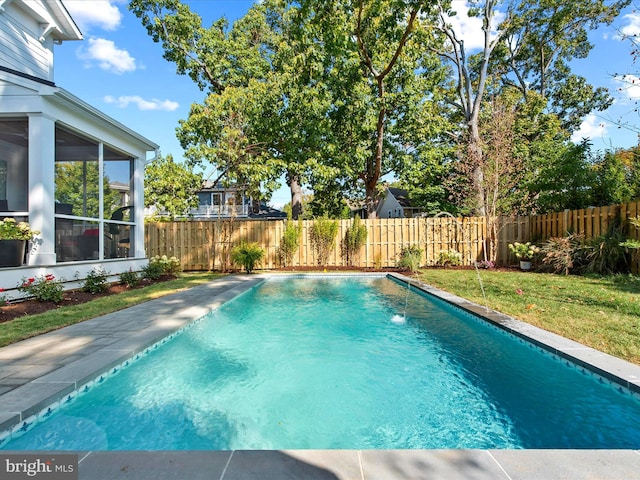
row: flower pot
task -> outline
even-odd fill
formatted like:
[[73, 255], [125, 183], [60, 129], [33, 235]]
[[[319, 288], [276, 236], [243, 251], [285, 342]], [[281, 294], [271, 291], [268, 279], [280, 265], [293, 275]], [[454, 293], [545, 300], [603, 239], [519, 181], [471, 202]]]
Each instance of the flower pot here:
[[26, 247], [27, 240], [0, 240], [0, 267], [16, 267], [24, 264]]
[[530, 270], [531, 268], [531, 261], [525, 260], [520, 260], [520, 269], [523, 270]]

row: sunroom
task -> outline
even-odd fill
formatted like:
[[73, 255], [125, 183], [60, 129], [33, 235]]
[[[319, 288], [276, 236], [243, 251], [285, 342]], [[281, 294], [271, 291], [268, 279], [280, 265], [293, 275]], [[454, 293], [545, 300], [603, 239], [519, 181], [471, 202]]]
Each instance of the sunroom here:
[[[57, 42], [81, 40], [82, 35], [60, 0], [0, 0], [0, 103], [0, 219], [10, 218], [29, 223], [30, 227], [40, 232], [16, 258], [0, 265], [0, 286], [9, 298], [20, 296], [15, 289], [22, 279], [51, 274], [71, 286], [98, 267], [113, 276], [131, 269], [138, 270], [145, 266], [143, 177], [145, 162], [153, 158], [159, 146], [55, 84], [53, 80], [53, 48]], [[9, 248], [5, 240], [0, 240], [0, 259], [4, 260], [13, 247]]]
[[159, 147], [60, 88], [43, 85], [37, 91], [29, 90], [28, 83], [37, 82], [0, 70], [0, 89], [23, 87], [22, 95], [5, 96], [0, 106], [0, 217], [26, 222], [41, 233], [29, 245], [20, 267], [3, 268], [0, 285], [5, 290], [16, 286], [22, 278], [51, 273], [62, 279], [82, 278], [99, 264], [112, 275], [131, 269], [139, 269], [145, 262], [143, 211], [143, 177], [145, 160]]

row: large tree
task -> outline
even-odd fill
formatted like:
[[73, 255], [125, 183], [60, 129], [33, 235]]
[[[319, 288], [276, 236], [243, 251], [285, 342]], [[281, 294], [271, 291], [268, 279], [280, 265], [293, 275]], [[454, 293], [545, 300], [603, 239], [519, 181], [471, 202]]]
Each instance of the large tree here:
[[244, 86], [253, 78], [265, 78], [270, 70], [270, 55], [271, 31], [266, 23], [261, 9], [252, 9], [230, 29], [226, 18], [220, 17], [208, 27], [203, 26], [201, 17], [179, 0], [130, 0], [129, 8], [140, 20], [154, 41], [161, 44], [164, 50], [164, 58], [176, 65], [177, 73], [189, 76], [201, 90], [214, 93], [219, 93], [229, 86]]
[[177, 0], [133, 0], [129, 7], [142, 21], [155, 41], [163, 43], [165, 58], [176, 63], [178, 73], [189, 75], [208, 95], [203, 104], [193, 104], [188, 120], [182, 121], [177, 134], [192, 164], [212, 167], [215, 179], [236, 183], [254, 197], [268, 197], [277, 186], [277, 178], [283, 174], [291, 190], [293, 217], [297, 218], [302, 208], [302, 185], [313, 175], [327, 176], [338, 174], [335, 170], [323, 168], [321, 153], [327, 136], [322, 133], [327, 104], [323, 99], [322, 88], [314, 83], [313, 65], [310, 61], [314, 46], [306, 44], [290, 32], [293, 7], [287, 2], [275, 0], [261, 2], [251, 7], [245, 16], [235, 22], [230, 28], [225, 19], [219, 19], [208, 28], [203, 27], [201, 17]]
[[484, 202], [485, 194], [482, 168], [484, 153], [480, 131], [480, 115], [488, 90], [494, 93], [504, 84], [518, 87], [525, 99], [530, 91], [535, 91], [547, 101], [547, 112], [558, 114], [566, 128], [576, 127], [584, 115], [595, 109], [605, 108], [611, 100], [603, 89], [594, 89], [581, 77], [571, 74], [567, 62], [574, 58], [584, 58], [593, 47], [587, 40], [587, 30], [612, 21], [630, 0], [615, 1], [608, 5], [602, 0], [589, 0], [581, 2], [565, 2], [561, 0], [547, 0], [540, 2], [525, 0], [481, 0], [468, 2], [468, 16], [479, 20], [482, 26], [482, 47], [477, 51], [468, 51], [461, 32], [456, 28], [450, 2], [438, 0], [439, 20], [436, 27], [445, 40], [445, 48], [435, 50], [451, 67], [456, 81], [451, 101], [458, 109], [462, 126], [462, 143], [466, 147], [461, 152], [463, 159], [469, 166], [477, 214], [485, 215]]
[[542, 1], [522, 0], [514, 3], [510, 22], [505, 26], [504, 41], [496, 52], [492, 66], [496, 71], [506, 73], [502, 78], [504, 82], [517, 87], [525, 98], [531, 90], [548, 100], [548, 112], [555, 113], [561, 120], [563, 127], [569, 130], [579, 127], [585, 115], [595, 110], [602, 111], [609, 107], [613, 99], [608, 93], [606, 88], [595, 88], [582, 77], [570, 71], [569, 64], [573, 60], [586, 58], [593, 47], [588, 38], [588, 31], [603, 25], [609, 25], [620, 13], [621, 9], [629, 5], [631, 0], [619, 0], [608, 2], [597, 0], [570, 2], [562, 0], [548, 0]]
[[386, 174], [399, 171], [403, 167], [402, 162], [409, 160], [417, 145], [428, 143], [428, 138], [416, 138], [425, 131], [419, 128], [413, 134], [409, 129], [427, 120], [435, 85], [442, 80], [442, 67], [426, 46], [434, 40], [429, 28], [430, 8], [425, 2], [393, 0], [358, 1], [336, 0], [305, 0], [300, 3], [299, 17], [300, 35], [314, 45], [322, 68], [321, 80], [330, 93], [332, 100], [328, 114], [331, 127], [328, 138], [331, 150], [326, 152], [325, 160], [341, 172], [339, 179], [322, 179], [314, 185], [322, 192], [317, 198], [328, 197], [335, 188], [347, 190], [352, 197], [363, 196], [368, 218], [375, 218], [381, 178]]

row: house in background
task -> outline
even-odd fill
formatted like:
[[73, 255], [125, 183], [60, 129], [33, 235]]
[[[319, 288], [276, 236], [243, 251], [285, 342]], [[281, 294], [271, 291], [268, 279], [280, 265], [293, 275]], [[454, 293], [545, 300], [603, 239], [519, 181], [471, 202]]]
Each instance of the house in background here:
[[[410, 218], [422, 215], [422, 209], [418, 207], [413, 206], [406, 190], [393, 187], [386, 187], [382, 196], [378, 199], [376, 208], [377, 218]], [[353, 216], [358, 215], [362, 218], [367, 218], [366, 208], [361, 205], [351, 208]]]
[[418, 215], [423, 211], [418, 207], [413, 206], [409, 199], [408, 192], [402, 189], [391, 187], [387, 187], [382, 198], [379, 202], [376, 210], [378, 218], [411, 218]]
[[158, 150], [157, 145], [58, 86], [54, 82], [54, 43], [82, 40], [82, 35], [61, 0], [0, 0], [0, 135], [0, 213], [0, 218], [11, 217], [29, 222], [31, 227], [41, 232], [29, 251], [26, 264], [22, 267], [1, 269], [0, 288], [14, 288], [22, 278], [48, 273], [69, 280], [77, 275], [81, 278], [99, 264], [113, 275], [132, 269], [136, 270], [145, 265], [143, 193], [144, 164], [147, 158]]
[[226, 218], [234, 217], [240, 219], [287, 219], [286, 213], [267, 206], [265, 202], [259, 201], [255, 201], [241, 192], [236, 186], [225, 187], [219, 183], [215, 184], [209, 181], [205, 181], [202, 188], [197, 194], [199, 201], [198, 209], [194, 209], [189, 213], [189, 217], [195, 220]]

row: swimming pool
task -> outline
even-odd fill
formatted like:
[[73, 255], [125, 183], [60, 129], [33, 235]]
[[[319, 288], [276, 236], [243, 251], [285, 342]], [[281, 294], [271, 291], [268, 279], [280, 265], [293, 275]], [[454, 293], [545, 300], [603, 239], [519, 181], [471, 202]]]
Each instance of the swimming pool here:
[[639, 448], [640, 439], [637, 427], [640, 411], [637, 400], [511, 337], [472, 315], [385, 278], [333, 279], [292, 279], [268, 281], [233, 300], [124, 369], [53, 412], [47, 420], [4, 445], [4, 449], [111, 449], [166, 449], [443, 448]]

